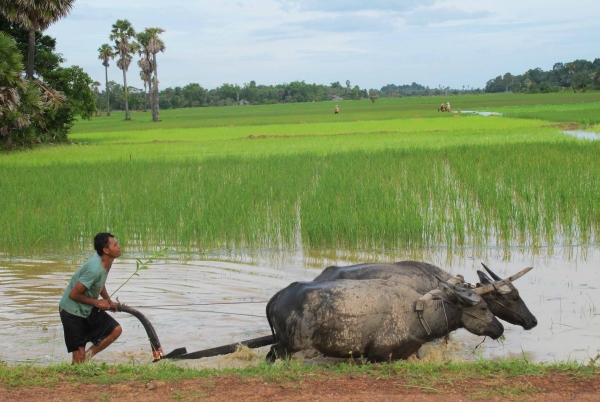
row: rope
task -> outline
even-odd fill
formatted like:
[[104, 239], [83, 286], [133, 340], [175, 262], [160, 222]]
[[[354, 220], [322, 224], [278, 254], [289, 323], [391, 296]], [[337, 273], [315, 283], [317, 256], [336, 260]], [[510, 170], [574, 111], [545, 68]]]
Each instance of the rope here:
[[175, 307], [199, 306], [210, 305], [228, 305], [249, 304], [266, 303], [269, 301], [265, 300], [266, 301], [256, 301], [234, 302], [222, 302], [200, 303], [176, 304], [168, 304], [154, 305], [134, 306], [127, 304], [125, 304], [133, 308], [152, 308]]
[[[229, 312], [220, 311], [208, 310], [193, 310], [194, 312], [211, 313], [218, 314], [231, 315], [246, 316], [258, 318], [266, 318], [263, 316], [252, 314], [235, 313]], [[168, 310], [175, 311], [177, 310], [171, 310], [171, 308], [155, 307], [155, 309], [163, 309]]]
[[446, 345], [448, 344], [450, 331], [449, 330], [449, 325], [447, 316], [444, 303], [443, 302], [443, 301], [447, 301], [446, 300], [442, 298], [442, 306], [444, 311], [444, 314], [447, 326], [447, 334], [445, 335]]
[[493, 299], [491, 299], [491, 300], [500, 305], [508, 310], [524, 319], [528, 320], [529, 318], [513, 310], [501, 303]]

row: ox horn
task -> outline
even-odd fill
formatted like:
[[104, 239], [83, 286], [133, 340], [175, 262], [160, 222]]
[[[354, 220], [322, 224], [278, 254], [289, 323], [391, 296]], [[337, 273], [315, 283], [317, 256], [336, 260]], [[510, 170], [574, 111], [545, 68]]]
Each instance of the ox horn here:
[[485, 294], [495, 290], [512, 282], [521, 277], [533, 269], [533, 267], [527, 267], [521, 271], [516, 274], [509, 277], [503, 280], [477, 288], [473, 289], [473, 292], [479, 295]]
[[456, 296], [464, 303], [470, 305], [475, 305], [481, 302], [481, 298], [476, 294], [464, 294], [465, 289], [452, 284], [446, 281], [435, 275], [435, 276], [442, 285], [446, 287]]
[[484, 268], [490, 275], [495, 281], [500, 281], [503, 279], [497, 275], [482, 262], [481, 263]]

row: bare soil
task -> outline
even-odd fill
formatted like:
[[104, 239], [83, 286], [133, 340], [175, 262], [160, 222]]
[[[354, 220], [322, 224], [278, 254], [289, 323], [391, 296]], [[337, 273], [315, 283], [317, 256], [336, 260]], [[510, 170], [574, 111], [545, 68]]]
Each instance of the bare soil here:
[[0, 401], [162, 401], [166, 400], [205, 401], [335, 401], [426, 401], [441, 402], [479, 400], [527, 400], [538, 399], [549, 402], [570, 400], [577, 401], [600, 401], [600, 376], [589, 378], [574, 378], [559, 373], [546, 376], [525, 376], [505, 378], [475, 379], [469, 380], [455, 379], [429, 385], [413, 385], [402, 377], [380, 379], [364, 376], [322, 376], [294, 381], [265, 382], [261, 379], [232, 376], [213, 377], [175, 382], [156, 382], [142, 383], [133, 381], [120, 384], [104, 385], [81, 385], [71, 381], [58, 384], [52, 388], [26, 388], [12, 389], [0, 388]]
[[563, 122], [561, 123], [553, 123], [544, 125], [543, 127], [554, 127], [559, 128], [559, 129], [568, 131], [577, 130], [581, 129], [583, 127], [582, 124], [575, 122]]

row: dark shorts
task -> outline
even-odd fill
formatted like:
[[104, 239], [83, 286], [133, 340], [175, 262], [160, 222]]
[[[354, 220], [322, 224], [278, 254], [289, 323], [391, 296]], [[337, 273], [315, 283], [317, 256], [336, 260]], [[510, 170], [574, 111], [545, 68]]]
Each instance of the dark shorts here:
[[60, 317], [63, 325], [65, 342], [69, 353], [76, 351], [81, 347], [85, 347], [88, 342], [92, 342], [96, 346], [120, 324], [105, 311], [94, 307], [89, 316], [85, 318], [74, 315], [60, 309]]

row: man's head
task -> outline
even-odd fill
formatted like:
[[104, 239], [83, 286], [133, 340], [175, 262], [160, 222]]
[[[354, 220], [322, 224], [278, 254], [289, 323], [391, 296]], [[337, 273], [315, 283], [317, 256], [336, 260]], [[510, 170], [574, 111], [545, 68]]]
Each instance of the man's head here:
[[121, 247], [115, 238], [111, 233], [104, 232], [102, 233], [98, 233], [94, 238], [94, 247], [99, 256], [106, 255], [113, 258], [118, 258], [121, 254]]

